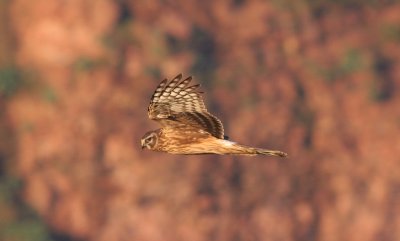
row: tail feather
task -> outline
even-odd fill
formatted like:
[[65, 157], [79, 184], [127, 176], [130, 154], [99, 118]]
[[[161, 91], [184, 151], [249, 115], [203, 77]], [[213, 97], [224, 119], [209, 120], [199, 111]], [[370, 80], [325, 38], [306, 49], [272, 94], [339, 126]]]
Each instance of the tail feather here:
[[218, 152], [214, 152], [214, 153], [219, 154], [226, 154], [247, 155], [251, 155], [249, 156], [258, 155], [268, 155], [282, 157], [286, 157], [288, 154], [284, 152], [276, 150], [271, 150], [259, 148], [250, 147], [226, 140], [219, 140], [219, 145]]
[[275, 150], [270, 150], [255, 148], [256, 155], [257, 154], [264, 155], [268, 155], [282, 157], [287, 157], [288, 154], [284, 152]]

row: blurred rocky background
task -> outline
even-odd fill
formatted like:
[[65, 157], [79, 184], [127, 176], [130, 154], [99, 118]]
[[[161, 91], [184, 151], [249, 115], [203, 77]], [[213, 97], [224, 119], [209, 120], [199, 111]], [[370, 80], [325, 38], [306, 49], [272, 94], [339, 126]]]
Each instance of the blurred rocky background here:
[[[400, 2], [396, 0], [226, 0], [214, 1], [174, 0], [120, 1], [102, 0], [0, 0], [0, 241], [7, 241], [181, 241], [313, 241], [400, 241]], [[139, 141], [145, 131], [158, 128], [157, 124], [148, 120], [146, 110], [153, 90], [160, 80], [180, 74], [193, 75], [197, 83], [201, 83], [209, 110], [221, 118], [231, 139], [241, 143], [286, 151], [290, 158], [218, 156], [179, 156], [141, 151]]]

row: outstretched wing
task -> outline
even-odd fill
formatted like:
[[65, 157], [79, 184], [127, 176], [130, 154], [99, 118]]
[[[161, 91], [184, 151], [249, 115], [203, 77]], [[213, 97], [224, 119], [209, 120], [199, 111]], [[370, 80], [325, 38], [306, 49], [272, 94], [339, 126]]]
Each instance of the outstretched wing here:
[[222, 124], [219, 119], [208, 112], [200, 95], [202, 93], [197, 90], [199, 84], [188, 86], [192, 79], [191, 76], [185, 79], [182, 79], [182, 74], [180, 74], [170, 81], [164, 79], [157, 87], [153, 95], [152, 96], [150, 104], [148, 108], [148, 115], [150, 119], [158, 121], [163, 125], [189, 125], [203, 130], [218, 138], [223, 139], [224, 137], [224, 132]]

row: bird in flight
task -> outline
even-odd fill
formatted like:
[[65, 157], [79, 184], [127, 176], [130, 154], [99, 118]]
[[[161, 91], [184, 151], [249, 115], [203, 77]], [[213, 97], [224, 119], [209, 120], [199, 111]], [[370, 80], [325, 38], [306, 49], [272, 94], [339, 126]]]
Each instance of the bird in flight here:
[[141, 145], [142, 149], [146, 149], [174, 154], [218, 154], [223, 155], [227, 154], [240, 155], [269, 155], [273, 156], [286, 157], [286, 153], [280, 151], [257, 148], [241, 145], [226, 139], [224, 135], [224, 130], [221, 121], [216, 117], [208, 112], [200, 95], [202, 92], [198, 91], [199, 84], [191, 85], [192, 76], [183, 79], [181, 73], [170, 81], [164, 79], [157, 87], [151, 98], [150, 104], [148, 107], [148, 115], [151, 120], [154, 120], [161, 124], [162, 128], [148, 132], [141, 138]]

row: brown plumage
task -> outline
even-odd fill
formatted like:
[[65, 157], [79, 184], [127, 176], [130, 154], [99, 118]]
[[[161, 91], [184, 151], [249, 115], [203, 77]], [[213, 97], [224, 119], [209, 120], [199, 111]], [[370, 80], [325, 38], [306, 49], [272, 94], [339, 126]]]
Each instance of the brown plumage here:
[[146, 148], [152, 150], [166, 152], [174, 154], [218, 154], [255, 155], [270, 155], [282, 157], [287, 157], [286, 153], [279, 151], [256, 148], [244, 146], [228, 140], [224, 140], [224, 130], [220, 120], [208, 112], [200, 95], [202, 92], [197, 91], [198, 85], [189, 86], [192, 76], [182, 80], [182, 74], [180, 74], [170, 81], [164, 79], [157, 87], [152, 97], [148, 110], [148, 114], [149, 118], [160, 123], [163, 128], [148, 132], [142, 137], [141, 142], [142, 148]]

